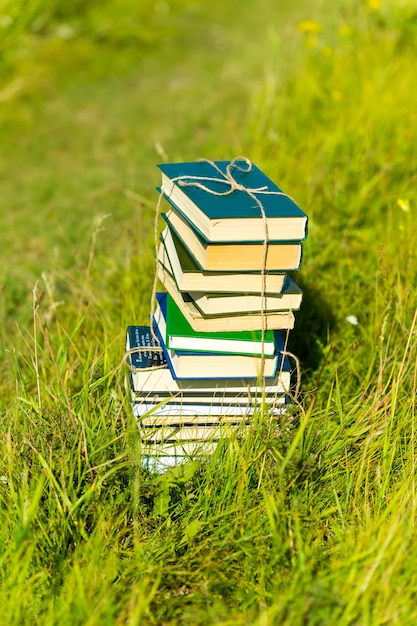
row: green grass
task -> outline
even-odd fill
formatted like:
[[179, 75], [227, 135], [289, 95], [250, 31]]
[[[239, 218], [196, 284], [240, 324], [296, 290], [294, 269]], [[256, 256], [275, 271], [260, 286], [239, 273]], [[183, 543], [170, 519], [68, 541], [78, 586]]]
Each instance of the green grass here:
[[[71, 3], [9, 1], [0, 8], [1, 207], [0, 261], [0, 561], [2, 624], [116, 624], [351, 625], [416, 624], [415, 563], [417, 557], [415, 418], [417, 386], [417, 264], [415, 61], [417, 41], [417, 14], [412, 2], [312, 2], [202, 2], [198, 1]], [[158, 178], [157, 161], [247, 155], [299, 201], [311, 218], [302, 269], [297, 278], [306, 295], [291, 338], [291, 349], [302, 359], [302, 388], [297, 416], [284, 422], [277, 438], [261, 415], [246, 439], [223, 442], [207, 462], [194, 461], [158, 477], [141, 468], [140, 450], [124, 387], [123, 346], [126, 325], [147, 321], [154, 269], [153, 224]], [[357, 316], [358, 325], [349, 324], [347, 316]]]

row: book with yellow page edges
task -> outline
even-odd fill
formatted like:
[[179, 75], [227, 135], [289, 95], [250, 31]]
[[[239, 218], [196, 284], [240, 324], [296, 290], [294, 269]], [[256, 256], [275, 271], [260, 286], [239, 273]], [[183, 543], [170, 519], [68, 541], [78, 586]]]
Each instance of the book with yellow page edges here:
[[[178, 235], [199, 266], [205, 271], [261, 271], [264, 263], [264, 244], [263, 239], [256, 241], [235, 241], [231, 239], [226, 239], [222, 241], [212, 241], [206, 238], [175, 210], [171, 210], [163, 216], [170, 229]], [[285, 271], [299, 270], [302, 254], [302, 247], [300, 242], [293, 242], [269, 240], [267, 256], [265, 262], [265, 271], [271, 271], [278, 267]]]
[[269, 271], [263, 276], [261, 270], [249, 271], [238, 271], [228, 270], [224, 271], [208, 270], [203, 270], [176, 233], [167, 226], [161, 235], [161, 244], [158, 254], [158, 261], [162, 268], [173, 274], [179, 292], [202, 292], [207, 293], [216, 292], [230, 295], [238, 293], [260, 294], [264, 283], [266, 294], [278, 294], [282, 291], [287, 277], [282, 271], [276, 270]]

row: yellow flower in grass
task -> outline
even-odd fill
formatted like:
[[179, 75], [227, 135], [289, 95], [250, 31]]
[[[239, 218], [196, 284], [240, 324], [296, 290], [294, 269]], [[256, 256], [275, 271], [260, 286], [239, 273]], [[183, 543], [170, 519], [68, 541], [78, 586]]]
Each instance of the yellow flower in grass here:
[[376, 10], [380, 10], [382, 5], [382, 4], [381, 0], [366, 0], [366, 5], [371, 9]]
[[312, 20], [305, 20], [301, 22], [300, 22], [297, 27], [299, 31], [305, 34], [316, 34], [320, 32], [321, 30], [321, 26], [319, 23]]
[[408, 199], [399, 199], [401, 198], [397, 199], [397, 205], [405, 212], [409, 212], [410, 210], [410, 203]]

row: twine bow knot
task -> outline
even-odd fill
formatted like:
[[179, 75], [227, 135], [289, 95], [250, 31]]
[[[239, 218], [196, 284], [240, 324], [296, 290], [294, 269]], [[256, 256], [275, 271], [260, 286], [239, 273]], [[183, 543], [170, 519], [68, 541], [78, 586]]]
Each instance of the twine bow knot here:
[[[235, 178], [232, 173], [233, 168], [244, 173], [248, 173], [252, 170], [253, 164], [247, 157], [235, 157], [226, 167], [226, 172], [222, 171], [215, 162], [207, 159], [199, 159], [199, 162], [205, 162], [212, 166], [220, 175], [220, 178], [216, 177], [187, 175], [180, 176], [173, 178], [173, 182], [177, 182], [179, 186], [194, 186], [210, 194], [218, 196], [224, 196], [232, 194], [235, 191], [241, 191], [245, 192], [252, 197], [255, 194], [268, 192], [268, 187], [266, 185], [258, 188], [249, 188], [238, 182]], [[230, 187], [224, 191], [216, 191], [210, 187], [199, 182], [204, 181], [224, 184]], [[279, 195], [287, 195], [282, 192], [273, 191], [268, 193]], [[243, 168], [238, 162], [242, 162], [247, 166]]]

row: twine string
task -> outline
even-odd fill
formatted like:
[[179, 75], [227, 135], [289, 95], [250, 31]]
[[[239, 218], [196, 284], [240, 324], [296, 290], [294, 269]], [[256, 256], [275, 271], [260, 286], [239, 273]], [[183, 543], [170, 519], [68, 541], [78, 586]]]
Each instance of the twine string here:
[[157, 260], [158, 244], [158, 223], [160, 212], [160, 206], [163, 195], [160, 191], [156, 207], [154, 219], [154, 236], [155, 258], [155, 269], [153, 282], [149, 317], [150, 319], [150, 333], [155, 342], [155, 345], [143, 346], [136, 346], [125, 351], [123, 358], [123, 362], [132, 373], [150, 371], [167, 368], [168, 364], [166, 363], [162, 365], [152, 365], [147, 367], [143, 367], [138, 368], [133, 365], [130, 357], [134, 354], [139, 354], [147, 352], [163, 352], [163, 350], [153, 326], [153, 318], [155, 311], [156, 294], [158, 281], [157, 270], [158, 258]]
[[[268, 222], [264, 207], [261, 201], [257, 196], [259, 194], [276, 195], [289, 197], [284, 192], [273, 190], [269, 190], [266, 185], [261, 187], [254, 188], [246, 187], [237, 181], [232, 174], [232, 169], [245, 173], [249, 173], [253, 167], [252, 163], [247, 157], [241, 156], [233, 158], [226, 168], [225, 173], [220, 169], [216, 163], [208, 159], [199, 159], [199, 161], [207, 163], [216, 170], [220, 177], [214, 177], [191, 175], [184, 175], [173, 178], [172, 182], [177, 184], [182, 187], [189, 186], [198, 188], [209, 194], [222, 197], [230, 195], [236, 191], [241, 191], [247, 194], [255, 203], [260, 213], [264, 227], [264, 237], [262, 251], [261, 284], [261, 362], [260, 375], [263, 380], [264, 376], [265, 364], [265, 334], [267, 329], [266, 316], [266, 277], [267, 261], [269, 245], [269, 233]], [[200, 181], [223, 184], [229, 187], [223, 191], [217, 191], [206, 185]]]
[[287, 356], [293, 359], [295, 364], [296, 376], [296, 385], [293, 394], [289, 395], [291, 396], [295, 404], [297, 402], [300, 391], [301, 381], [301, 369], [300, 362], [297, 356], [288, 350], [284, 350], [280, 352], [283, 357]]
[[160, 369], [167, 369], [167, 363], [160, 365], [154, 365], [144, 368], [138, 368], [132, 365], [130, 357], [134, 354], [138, 354], [146, 352], [163, 352], [161, 345], [154, 345], [152, 346], [137, 346], [126, 350], [123, 359], [124, 363], [132, 373], [157, 370]]
[[[243, 173], [248, 173], [252, 170], [253, 164], [246, 156], [236, 156], [226, 167], [226, 171], [221, 170], [215, 162], [204, 158], [198, 160], [207, 163], [220, 175], [218, 177], [191, 175], [183, 175], [170, 179], [173, 184], [177, 183], [181, 187], [195, 187], [211, 195], [222, 197], [230, 195], [236, 191], [241, 191], [245, 193], [254, 201], [262, 219], [264, 227], [264, 237], [262, 249], [261, 284], [261, 362], [260, 377], [264, 379], [265, 359], [265, 334], [267, 329], [266, 316], [266, 279], [267, 261], [269, 245], [269, 233], [267, 217], [262, 203], [258, 195], [267, 195], [284, 196], [294, 201], [289, 195], [281, 191], [269, 190], [267, 186], [252, 188], [246, 187], [235, 179], [232, 173], [232, 168]], [[131, 372], [166, 368], [167, 364], [160, 366], [153, 366], [146, 368], [134, 368], [129, 362], [128, 358], [131, 354], [144, 352], [150, 350], [163, 351], [153, 326], [158, 278], [157, 272], [159, 239], [158, 226], [161, 204], [164, 193], [161, 189], [156, 206], [154, 221], [155, 271], [152, 289], [150, 312], [150, 331], [157, 345], [153, 346], [139, 346], [126, 351], [124, 358]], [[297, 372], [297, 386], [295, 395], [297, 396], [300, 382], [300, 372], [298, 359], [292, 353], [286, 352], [286, 344], [281, 352], [282, 358], [280, 373], [281, 374], [285, 355], [291, 356], [295, 359]], [[204, 183], [213, 183], [228, 186], [224, 191], [218, 191]]]

